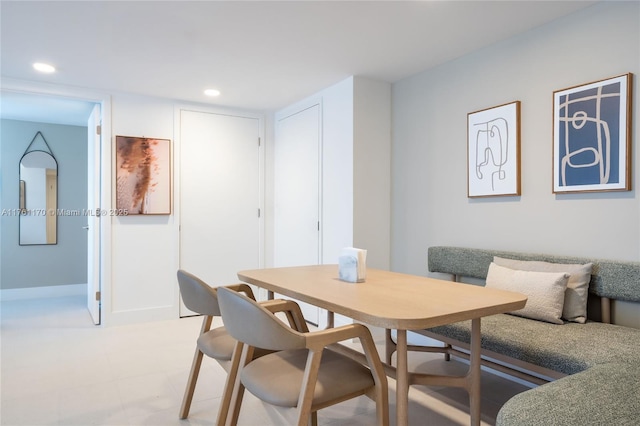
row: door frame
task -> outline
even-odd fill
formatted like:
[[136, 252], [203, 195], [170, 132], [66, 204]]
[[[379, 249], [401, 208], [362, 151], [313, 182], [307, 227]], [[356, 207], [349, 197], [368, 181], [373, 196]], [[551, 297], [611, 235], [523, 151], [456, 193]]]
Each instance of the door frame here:
[[[96, 213], [87, 215], [87, 224], [85, 228], [87, 232], [87, 306], [95, 326], [101, 324], [101, 298], [100, 275], [100, 227], [101, 217]], [[94, 210], [97, 198], [100, 204], [99, 198], [102, 188], [102, 184], [100, 180], [102, 135], [101, 109], [101, 104], [94, 104], [93, 108], [87, 124], [87, 142], [88, 146], [87, 167], [88, 173], [87, 186], [88, 186], [86, 207], [90, 213]]]
[[[104, 183], [110, 183], [112, 178], [111, 131], [111, 96], [107, 93], [98, 91], [75, 88], [64, 86], [12, 79], [2, 78], [2, 90], [36, 96], [43, 95], [99, 104], [101, 108], [101, 138], [100, 147], [101, 167], [99, 179]], [[106, 325], [109, 321], [111, 284], [111, 220], [100, 220], [99, 245], [99, 257], [97, 261], [100, 273], [98, 287], [101, 292], [101, 307], [100, 311], [101, 325]], [[101, 210], [111, 208], [112, 193], [111, 184], [102, 184], [99, 202]]]
[[[214, 106], [210, 107], [185, 103], [175, 103], [174, 108], [174, 129], [173, 172], [174, 219], [178, 226], [178, 232], [174, 234], [174, 247], [180, 247], [181, 241], [180, 225], [182, 220], [181, 213], [181, 163], [182, 159], [180, 150], [181, 144], [181, 111], [186, 111], [233, 116], [254, 119], [258, 119], [258, 129], [260, 144], [258, 152], [259, 176], [259, 194], [258, 207], [261, 213], [259, 219], [259, 268], [265, 268], [265, 254], [266, 244], [265, 239], [266, 229], [265, 222], [268, 216], [265, 212], [266, 206], [265, 202], [266, 198], [266, 171], [265, 166], [266, 160], [265, 119], [264, 113]], [[184, 305], [177, 285], [176, 284], [177, 316], [190, 316], [190, 311]], [[257, 289], [257, 299], [267, 299], [267, 291], [261, 288]], [[180, 268], [181, 253], [178, 248], [176, 262]]]

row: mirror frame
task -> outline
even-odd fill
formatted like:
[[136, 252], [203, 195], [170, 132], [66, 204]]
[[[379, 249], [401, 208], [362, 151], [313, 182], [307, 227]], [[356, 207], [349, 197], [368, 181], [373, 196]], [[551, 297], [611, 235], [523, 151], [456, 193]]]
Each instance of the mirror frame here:
[[[58, 220], [57, 216], [58, 206], [58, 178], [59, 164], [55, 156], [51, 150], [42, 133], [38, 131], [29, 145], [21, 157], [19, 163], [19, 210], [20, 212], [18, 224], [18, 244], [21, 246], [44, 245], [57, 245], [58, 241]], [[39, 208], [34, 210], [32, 216], [38, 216], [45, 217], [45, 235], [44, 242], [37, 242], [31, 243], [22, 241], [22, 229], [24, 217], [31, 216], [27, 200], [27, 192], [29, 189], [26, 180], [23, 179], [22, 172], [22, 165], [24, 158], [33, 153], [40, 153], [48, 155], [55, 165], [55, 175], [45, 172], [45, 179], [47, 180], [48, 176], [55, 176], [55, 206], [50, 209], [48, 205], [43, 209]], [[30, 149], [39, 134], [48, 150], [36, 149]], [[53, 235], [52, 242], [48, 242], [49, 238], [48, 221], [53, 221]], [[54, 170], [45, 166], [45, 170]]]

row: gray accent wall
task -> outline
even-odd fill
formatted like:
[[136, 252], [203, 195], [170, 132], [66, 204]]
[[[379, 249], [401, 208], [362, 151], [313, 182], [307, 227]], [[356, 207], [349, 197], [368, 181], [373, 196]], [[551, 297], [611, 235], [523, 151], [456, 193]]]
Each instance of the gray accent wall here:
[[[393, 84], [392, 95], [392, 270], [426, 275], [427, 247], [435, 245], [443, 245], [636, 261], [640, 260], [640, 172], [639, 123], [638, 123], [640, 75], [640, 2], [601, 2], [584, 10]], [[629, 73], [633, 73], [632, 156], [632, 191], [556, 195], [552, 193], [552, 97], [553, 91]], [[468, 199], [467, 194], [467, 113], [521, 100], [521, 196]]]
[[87, 224], [84, 216], [58, 216], [58, 243], [54, 245], [19, 246], [19, 217], [11, 212], [18, 207], [19, 161], [30, 142], [38, 131], [42, 132], [58, 162], [58, 208], [73, 211], [81, 211], [87, 207], [87, 127], [40, 123], [12, 120], [0, 120], [1, 208], [3, 212], [1, 219], [0, 289], [10, 289], [77, 284], [87, 283], [87, 231], [81, 228]]

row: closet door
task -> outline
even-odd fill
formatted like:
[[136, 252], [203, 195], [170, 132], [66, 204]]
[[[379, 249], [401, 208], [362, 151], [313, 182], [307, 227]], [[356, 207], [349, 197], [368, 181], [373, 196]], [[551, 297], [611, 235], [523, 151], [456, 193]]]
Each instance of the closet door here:
[[[259, 213], [261, 188], [260, 173], [259, 120], [255, 118], [182, 110], [180, 118], [180, 267], [198, 276], [213, 286], [226, 285], [239, 282], [237, 272], [244, 269], [255, 269], [261, 267], [261, 229]], [[181, 303], [181, 315], [185, 315], [186, 309]]]
[[[276, 129], [274, 153], [274, 266], [279, 267], [317, 264], [321, 263], [320, 254], [320, 175], [319, 171], [321, 138], [321, 111], [320, 104], [315, 104], [281, 117], [276, 117]], [[306, 320], [318, 325], [318, 308], [307, 304], [301, 304]]]

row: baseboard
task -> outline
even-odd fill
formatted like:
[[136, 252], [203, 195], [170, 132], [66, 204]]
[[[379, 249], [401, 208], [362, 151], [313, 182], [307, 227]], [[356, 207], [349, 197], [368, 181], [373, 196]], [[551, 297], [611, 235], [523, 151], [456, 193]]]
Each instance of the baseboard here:
[[30, 299], [53, 298], [71, 296], [86, 296], [87, 292], [87, 284], [73, 284], [71, 285], [50, 286], [10, 289], [4, 289], [0, 290], [0, 301], [6, 301]]

